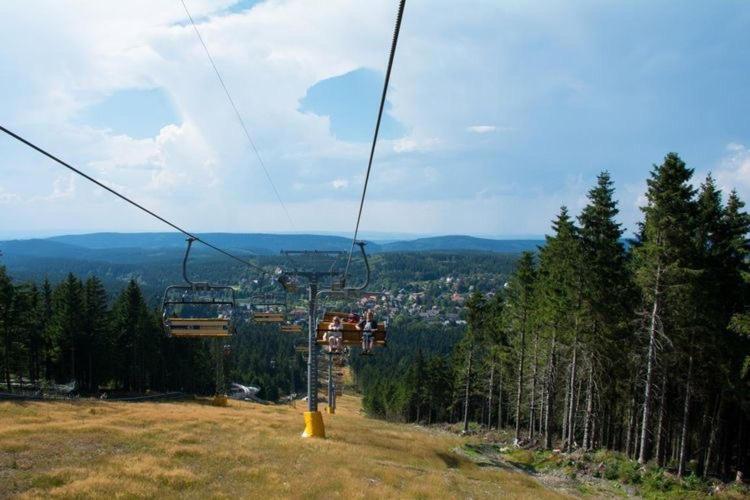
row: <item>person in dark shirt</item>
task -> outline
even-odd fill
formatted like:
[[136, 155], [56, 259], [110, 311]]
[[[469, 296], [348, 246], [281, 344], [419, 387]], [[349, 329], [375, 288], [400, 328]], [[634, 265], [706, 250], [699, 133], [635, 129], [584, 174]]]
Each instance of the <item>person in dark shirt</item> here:
[[357, 324], [357, 328], [362, 331], [362, 354], [366, 355], [371, 354], [374, 343], [374, 333], [378, 327], [372, 311], [368, 310], [365, 314], [364, 318]]

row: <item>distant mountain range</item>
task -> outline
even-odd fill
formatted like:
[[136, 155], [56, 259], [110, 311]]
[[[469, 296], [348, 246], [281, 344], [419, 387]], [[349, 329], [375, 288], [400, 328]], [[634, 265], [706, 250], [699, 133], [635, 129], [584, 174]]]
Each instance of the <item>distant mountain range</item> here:
[[[55, 236], [50, 238], [0, 241], [0, 249], [6, 257], [57, 258], [117, 262], [124, 260], [150, 260], [173, 255], [176, 249], [185, 249], [185, 237], [179, 233], [93, 233], [89, 234]], [[352, 241], [346, 237], [308, 234], [275, 234], [201, 233], [200, 237], [224, 249], [247, 255], [277, 255], [283, 250], [348, 250]], [[410, 240], [386, 242], [367, 242], [368, 253], [392, 252], [471, 251], [506, 253], [516, 253], [528, 250], [534, 250], [544, 241], [535, 239], [500, 240], [458, 235], [420, 238]], [[196, 250], [201, 251], [199, 245]]]

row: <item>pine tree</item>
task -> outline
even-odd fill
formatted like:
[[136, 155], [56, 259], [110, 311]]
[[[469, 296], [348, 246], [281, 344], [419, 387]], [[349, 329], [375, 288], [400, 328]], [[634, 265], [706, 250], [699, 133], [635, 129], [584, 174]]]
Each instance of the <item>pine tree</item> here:
[[15, 294], [16, 291], [10, 278], [7, 274], [4, 266], [0, 266], [0, 334], [2, 334], [3, 356], [3, 370], [4, 380], [8, 391], [12, 391], [11, 382], [11, 367], [13, 352], [12, 350], [14, 341], [13, 337], [16, 318], [16, 313], [14, 305], [16, 299]]
[[56, 379], [65, 382], [72, 380], [80, 382], [79, 375], [81, 366], [77, 351], [80, 341], [80, 337], [83, 327], [83, 288], [81, 283], [71, 272], [64, 281], [57, 286], [53, 294], [53, 314], [51, 320], [52, 335], [59, 351], [59, 357], [56, 364]]
[[111, 352], [111, 342], [109, 325], [108, 298], [102, 282], [97, 277], [89, 277], [84, 285], [84, 315], [82, 336], [82, 362], [85, 362], [85, 383], [89, 392], [95, 392], [102, 378], [107, 375], [106, 370], [109, 365], [107, 361]]
[[463, 433], [468, 432], [469, 424], [469, 410], [476, 364], [477, 348], [482, 342], [484, 338], [486, 299], [481, 293], [476, 292], [466, 301], [467, 317], [467, 330], [465, 335], [460, 344], [461, 349], [464, 353], [463, 378], [464, 387], [463, 406]]
[[[657, 363], [659, 337], [663, 334], [668, 338], [683, 326], [680, 316], [682, 300], [686, 291], [684, 286], [694, 259], [694, 238], [696, 221], [695, 189], [689, 184], [693, 173], [675, 153], [669, 153], [662, 164], [654, 167], [648, 180], [647, 205], [641, 208], [644, 214], [642, 233], [643, 242], [635, 251], [637, 269], [636, 277], [645, 301], [649, 305], [648, 318], [648, 350], [645, 362], [645, 378], [638, 461], [644, 464], [649, 456], [649, 445], [648, 438], [651, 434], [651, 417], [655, 367]], [[689, 408], [690, 394], [690, 380], [692, 376], [692, 362], [690, 360], [686, 378], [685, 408]]]
[[153, 347], [152, 342], [152, 333], [153, 323], [139, 286], [135, 280], [131, 280], [126, 288], [117, 299], [114, 304], [112, 322], [116, 367], [115, 376], [121, 386], [130, 390], [142, 391], [147, 387], [150, 373], [147, 361], [149, 355], [146, 350]]
[[[561, 342], [573, 344], [580, 305], [581, 255], [577, 228], [573, 225], [566, 208], [563, 206], [552, 226], [552, 234], [546, 237], [545, 245], [540, 249], [538, 284], [536, 288], [535, 311], [536, 322], [541, 330], [547, 346], [543, 393], [545, 393], [543, 422], [544, 442], [546, 448], [551, 448], [554, 428], [555, 402], [557, 394], [556, 384], [559, 352]], [[569, 400], [564, 409], [564, 423], [563, 428], [567, 431]]]
[[628, 352], [622, 347], [629, 344], [624, 337], [631, 312], [629, 277], [626, 265], [626, 253], [621, 240], [623, 232], [620, 225], [615, 219], [618, 213], [617, 203], [613, 198], [614, 189], [609, 173], [605, 171], [597, 177], [597, 185], [588, 192], [589, 202], [579, 217], [582, 266], [583, 284], [582, 288], [583, 312], [587, 324], [584, 346], [586, 351], [587, 365], [586, 413], [584, 419], [583, 446], [586, 450], [592, 446], [592, 435], [595, 379], [605, 376], [602, 371], [625, 364]]
[[44, 369], [44, 378], [51, 381], [54, 377], [54, 364], [58, 356], [57, 343], [54, 335], [54, 331], [51, 327], [52, 323], [53, 291], [49, 281], [46, 277], [41, 287], [39, 306], [37, 310], [37, 321], [39, 332], [42, 337], [42, 362]]
[[529, 252], [524, 252], [519, 260], [517, 267], [507, 285], [507, 298], [505, 310], [507, 327], [509, 332], [515, 340], [515, 348], [517, 361], [516, 382], [515, 427], [514, 443], [518, 444], [520, 440], [521, 418], [521, 411], [524, 387], [524, 370], [526, 362], [526, 339], [532, 323], [531, 315], [533, 310], [535, 288], [537, 276], [533, 254]]

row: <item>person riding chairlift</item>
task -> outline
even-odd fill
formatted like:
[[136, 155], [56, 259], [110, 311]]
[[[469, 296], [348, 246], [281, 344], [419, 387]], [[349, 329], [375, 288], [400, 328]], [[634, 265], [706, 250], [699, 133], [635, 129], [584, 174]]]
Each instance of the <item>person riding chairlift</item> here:
[[328, 340], [329, 344], [328, 352], [333, 353], [340, 352], [342, 343], [343, 336], [342, 332], [343, 326], [341, 320], [338, 316], [335, 316], [331, 322], [326, 333], [326, 338], [323, 340]]
[[362, 355], [371, 355], [374, 343], [374, 331], [378, 328], [376, 319], [374, 319], [372, 310], [367, 310], [364, 317], [357, 325], [357, 329], [362, 331]]

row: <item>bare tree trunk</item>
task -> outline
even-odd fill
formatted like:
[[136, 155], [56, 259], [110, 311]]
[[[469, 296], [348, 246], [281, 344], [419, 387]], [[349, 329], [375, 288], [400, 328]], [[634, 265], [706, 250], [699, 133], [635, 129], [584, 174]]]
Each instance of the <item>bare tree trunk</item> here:
[[591, 427], [591, 431], [589, 441], [589, 449], [595, 449], [597, 443], [596, 434], [599, 429], [600, 423], [598, 419], [592, 413]]
[[503, 379], [502, 362], [499, 367], [498, 380], [499, 389], [498, 394], [498, 415], [497, 419], [498, 425], [498, 430], [502, 430], [503, 426]]
[[529, 427], [529, 440], [533, 439], [534, 435], [534, 428], [536, 417], [535, 418], [536, 400], [537, 370], [538, 358], [538, 331], [535, 329], [534, 337], [533, 354], [532, 377], [532, 384], [530, 402]]
[[472, 373], [473, 355], [473, 344], [469, 349], [468, 355], [466, 379], [464, 401], [463, 431], [464, 433], [468, 432], [469, 423], [468, 419], [469, 415], [469, 409], [470, 389]]
[[567, 436], [566, 451], [571, 452], [573, 449], [573, 441], [574, 437], [573, 426], [574, 416], [576, 401], [576, 393], [575, 388], [577, 364], [577, 326], [576, 328], [573, 341], [572, 361], [571, 362], [569, 388], [570, 392], [567, 412]]
[[664, 421], [666, 410], [666, 384], [667, 374], [665, 369], [662, 374], [660, 393], [660, 399], [658, 419], [656, 433], [657, 431], [655, 442], [655, 456], [657, 465], [661, 466], [663, 463], [662, 458], [663, 442], [663, 433]]
[[4, 370], [5, 380], [8, 392], [12, 392], [10, 373], [11, 342], [9, 323], [7, 323], [8, 319], [6, 318], [5, 336], [4, 355]]
[[552, 334], [550, 356], [547, 369], [547, 374], [546, 401], [544, 414], [545, 442], [545, 449], [552, 449], [552, 438], [551, 419], [553, 403], [554, 386], [555, 378], [556, 335], [556, 327]]
[[546, 401], [545, 397], [545, 385], [540, 383], [540, 391], [538, 403], [539, 409], [537, 421], [537, 434], [541, 435], [544, 431], [543, 430], [544, 415], [545, 401]]
[[592, 432], [591, 432], [593, 408], [593, 361], [590, 361], [587, 388], [586, 413], [584, 423], [584, 429], [583, 440], [582, 444], [585, 451], [591, 448], [590, 442]]
[[[561, 437], [562, 441], [561, 449], [564, 450], [567, 448], [568, 428], [568, 412], [570, 397], [570, 378], [566, 372], [565, 391], [564, 406], [563, 410], [562, 429], [562, 433]], [[569, 365], [568, 370], [571, 369]]]
[[705, 455], [705, 460], [703, 472], [703, 476], [707, 477], [711, 471], [712, 463], [712, 458], [717, 436], [721, 423], [721, 413], [723, 401], [721, 391], [717, 396], [716, 409], [711, 422], [711, 428], [708, 446]]
[[647, 358], [646, 379], [644, 390], [644, 399], [643, 416], [641, 426], [640, 450], [638, 462], [643, 465], [647, 459], [647, 446], [648, 426], [650, 415], [650, 403], [652, 390], [653, 368], [655, 363], [656, 353], [656, 342], [657, 324], [659, 309], [660, 280], [661, 274], [661, 266], [660, 262], [657, 266], [655, 283], [654, 288], [654, 297], [649, 329], [649, 345]]
[[525, 355], [525, 334], [526, 322], [524, 317], [524, 325], [521, 332], [520, 351], [518, 364], [517, 387], [515, 421], [515, 427], [514, 444], [518, 444], [520, 438], [521, 416], [521, 406], [523, 386], [523, 378]]
[[681, 434], [679, 456], [678, 473], [678, 477], [682, 478], [685, 468], [687, 443], [688, 435], [688, 430], [689, 412], [691, 392], [691, 382], [693, 362], [693, 356], [691, 351], [689, 359], [687, 378], [683, 411], [682, 427]]
[[575, 405], [573, 410], [570, 430], [571, 440], [571, 451], [576, 450], [576, 426], [578, 422], [576, 417], [579, 413], [580, 403], [580, 396], [582, 392], [582, 379], [578, 379], [578, 386], [576, 392]]
[[493, 402], [494, 380], [494, 376], [495, 366], [494, 359], [491, 360], [491, 365], [489, 381], [488, 400], [487, 408], [488, 408], [487, 422], [488, 430], [492, 425], [492, 414]]
[[628, 424], [626, 437], [625, 452], [628, 457], [632, 457], [633, 453], [634, 446], [633, 446], [636, 439], [635, 434], [636, 416], [637, 410], [634, 391], [631, 395], [631, 399], [630, 404], [628, 415]]

